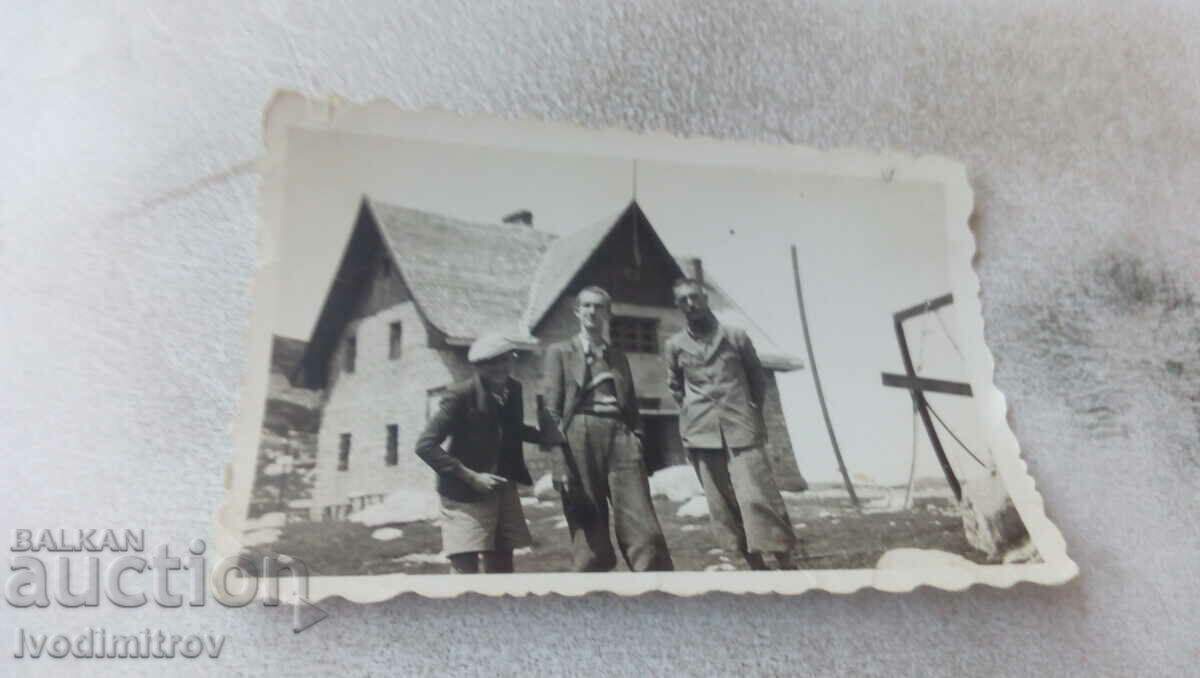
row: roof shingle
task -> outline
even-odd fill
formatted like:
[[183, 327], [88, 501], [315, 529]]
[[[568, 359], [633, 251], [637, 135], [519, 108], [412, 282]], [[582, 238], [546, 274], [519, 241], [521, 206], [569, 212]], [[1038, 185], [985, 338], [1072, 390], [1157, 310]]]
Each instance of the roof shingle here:
[[369, 206], [399, 270], [427, 320], [452, 339], [468, 340], [487, 330], [515, 330], [525, 310], [531, 281], [554, 236], [523, 225], [474, 223], [428, 212], [368, 200]]

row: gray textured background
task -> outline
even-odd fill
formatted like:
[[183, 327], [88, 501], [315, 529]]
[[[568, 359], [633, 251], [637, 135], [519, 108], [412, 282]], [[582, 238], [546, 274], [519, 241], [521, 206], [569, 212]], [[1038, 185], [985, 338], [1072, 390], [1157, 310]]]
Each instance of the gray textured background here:
[[231, 636], [221, 659], [90, 663], [88, 670], [148, 674], [172, 671], [514, 674], [1191, 675], [1197, 671], [1200, 422], [1200, 5], [1186, 2], [823, 2], [800, 3], [454, 3], [357, 3], [353, 10], [297, 1], [195, 8], [183, 3], [11, 3], [0, 23], [0, 442], [6, 455], [4, 527], [146, 527], [148, 542], [180, 544], [208, 533], [230, 447], [255, 251], [255, 180], [249, 165], [260, 151], [260, 110], [274, 86], [419, 106], [828, 147], [892, 148], [957, 157], [972, 168], [987, 335], [1026, 460], [1083, 574], [1063, 588], [763, 598], [733, 596], [431, 601], [410, 597], [367, 607], [330, 603], [332, 618], [294, 637], [284, 609], [15, 610], [5, 606], [0, 671], [78, 671], [79, 663], [12, 659], [13, 629], [72, 634], [89, 625], [125, 632], [151, 626], [177, 633], [224, 632]]

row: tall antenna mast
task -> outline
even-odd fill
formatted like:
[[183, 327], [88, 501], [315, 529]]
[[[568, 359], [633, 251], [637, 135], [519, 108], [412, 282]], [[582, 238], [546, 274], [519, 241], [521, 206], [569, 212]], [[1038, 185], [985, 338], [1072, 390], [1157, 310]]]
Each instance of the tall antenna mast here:
[[[640, 210], [636, 217], [636, 221], [633, 228], [633, 234], [632, 243], [635, 269], [640, 270], [642, 264], [638, 236], [639, 226], [641, 222], [640, 214]], [[636, 204], [637, 196], [637, 158], [632, 160], [632, 202]]]

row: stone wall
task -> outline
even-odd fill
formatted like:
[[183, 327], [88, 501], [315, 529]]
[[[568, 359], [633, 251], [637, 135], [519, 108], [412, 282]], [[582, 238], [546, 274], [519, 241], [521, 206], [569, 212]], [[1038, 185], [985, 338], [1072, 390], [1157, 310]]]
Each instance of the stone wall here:
[[[318, 440], [317, 480], [314, 492], [315, 510], [319, 516], [325, 506], [344, 504], [353, 493], [383, 494], [401, 488], [433, 491], [433, 472], [414, 453], [415, 443], [425, 425], [430, 395], [470, 373], [461, 350], [430, 348], [425, 327], [412, 302], [405, 302], [350, 323], [344, 331], [347, 336], [352, 332], [357, 339], [357, 358], [353, 373], [342, 372], [327, 393]], [[388, 358], [390, 323], [403, 322], [401, 355], [395, 359]], [[386, 465], [387, 425], [398, 426], [397, 464]], [[352, 434], [348, 470], [338, 471], [340, 438], [343, 433]]]

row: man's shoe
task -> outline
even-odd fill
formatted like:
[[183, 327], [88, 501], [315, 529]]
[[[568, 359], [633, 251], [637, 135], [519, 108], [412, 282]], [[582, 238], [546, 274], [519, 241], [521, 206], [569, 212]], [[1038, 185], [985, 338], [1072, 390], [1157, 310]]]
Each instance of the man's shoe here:
[[789, 552], [777, 552], [773, 554], [777, 565], [777, 570], [795, 570], [799, 569], [793, 557], [793, 554]]
[[747, 552], [744, 555], [746, 561], [751, 570], [767, 570], [771, 569], [767, 565], [763, 557], [760, 553], [752, 552]]

